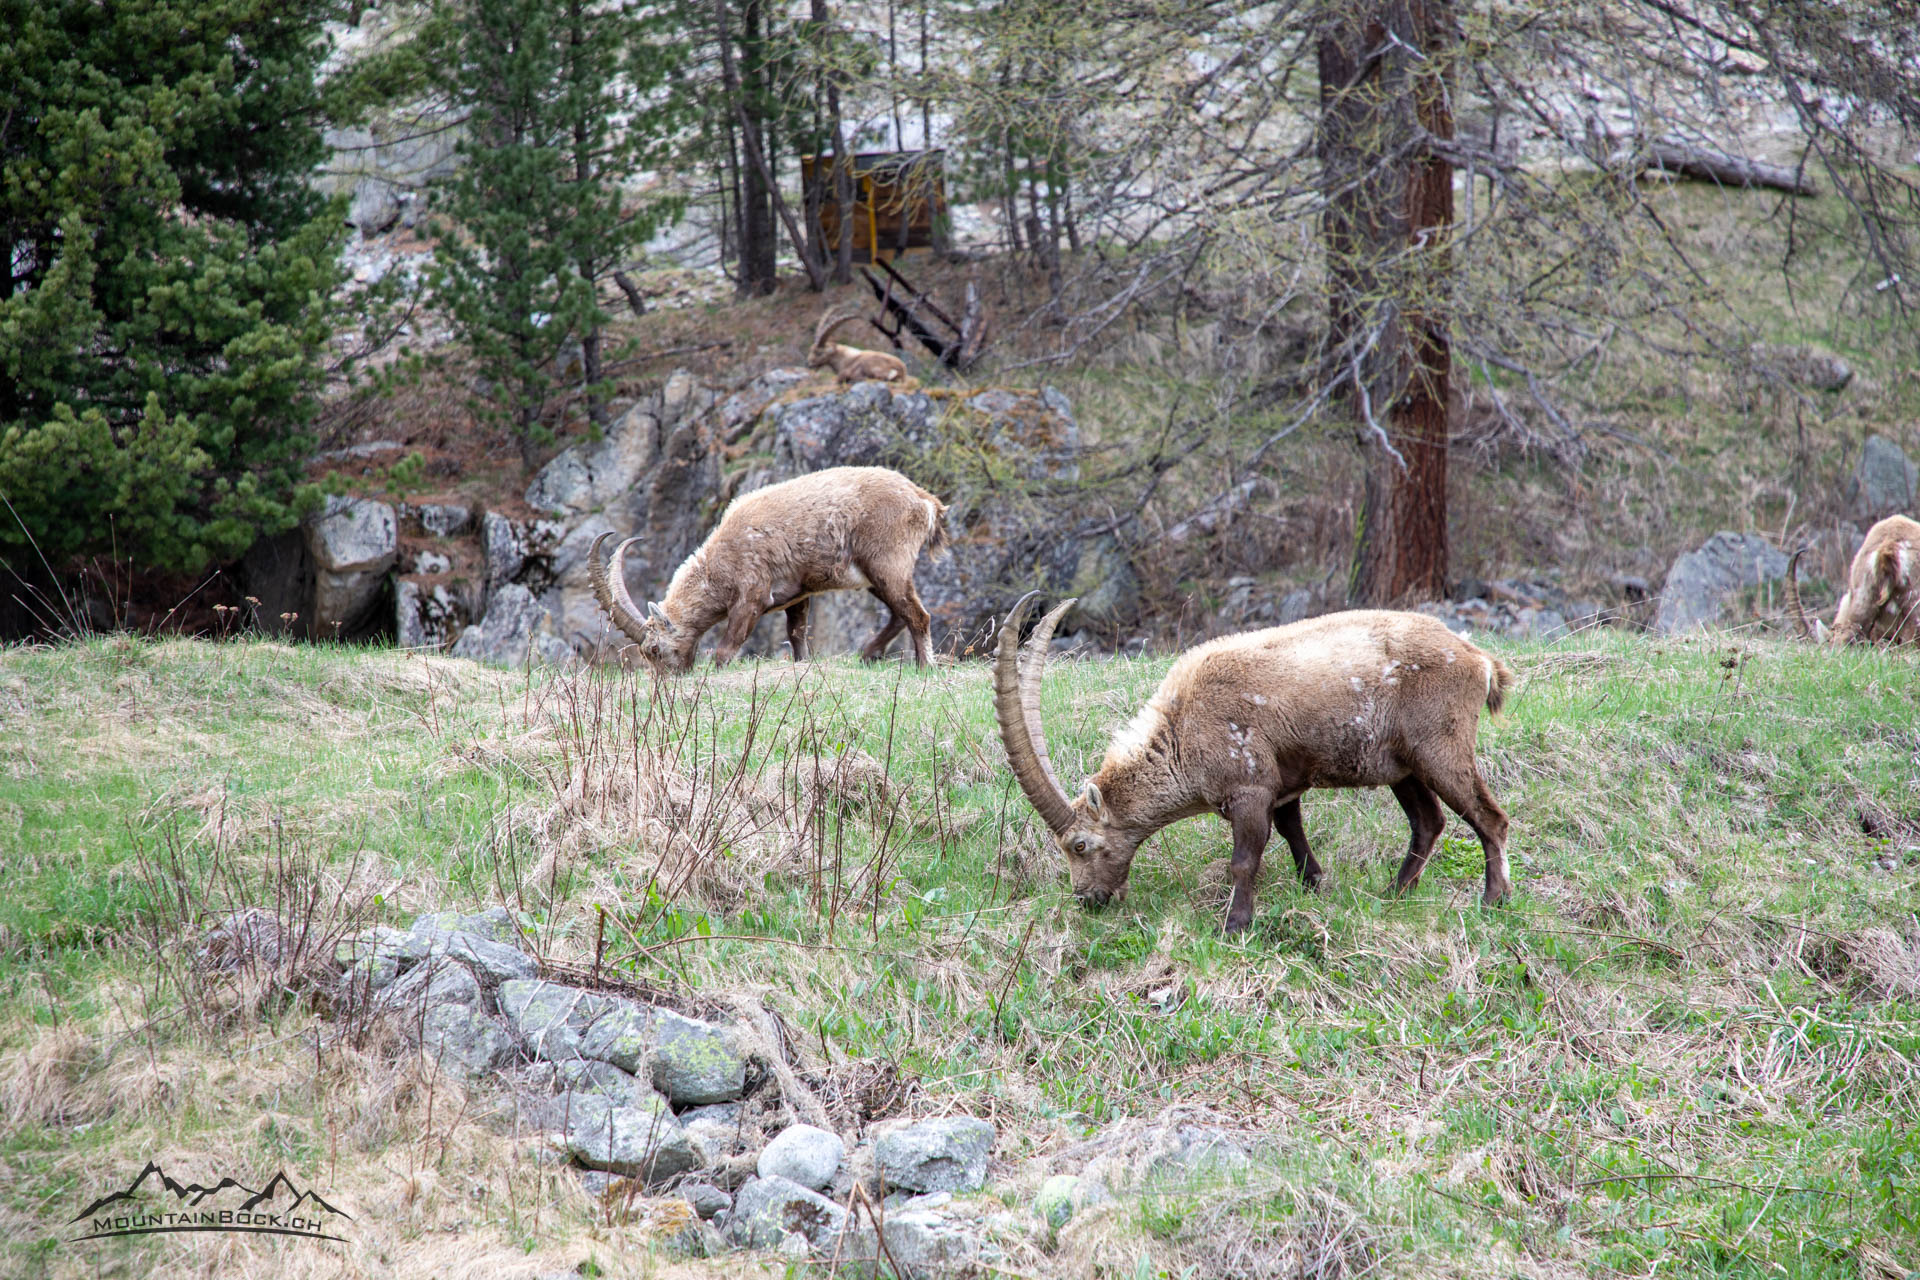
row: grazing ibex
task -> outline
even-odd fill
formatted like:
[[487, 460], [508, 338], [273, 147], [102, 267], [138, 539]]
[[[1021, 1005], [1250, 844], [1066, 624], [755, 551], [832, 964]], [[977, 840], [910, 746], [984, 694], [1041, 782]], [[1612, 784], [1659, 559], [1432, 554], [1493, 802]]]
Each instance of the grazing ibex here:
[[858, 313], [828, 311], [818, 322], [808, 360], [808, 368], [830, 368], [842, 382], [869, 380], [892, 382], [905, 378], [908, 370], [902, 360], [890, 354], [875, 352], [827, 341], [828, 336], [843, 324], [858, 318]]
[[903, 628], [909, 631], [916, 665], [931, 663], [929, 616], [915, 590], [912, 572], [921, 550], [936, 552], [948, 545], [944, 503], [897, 472], [879, 467], [839, 467], [812, 473], [742, 495], [731, 503], [710, 536], [675, 572], [663, 602], [648, 604], [645, 615], [636, 609], [626, 586], [623, 559], [636, 537], [621, 542], [605, 565], [599, 550], [611, 533], [598, 537], [590, 553], [590, 574], [595, 595], [615, 626], [636, 643], [643, 659], [673, 672], [690, 669], [700, 636], [724, 619], [727, 627], [713, 657], [719, 667], [736, 655], [764, 613], [784, 610], [794, 660], [807, 657], [807, 617], [811, 596], [825, 592], [866, 588], [889, 609], [888, 621], [861, 654], [876, 661]]
[[[1841, 596], [1831, 631], [1824, 636], [1828, 643], [1872, 642], [1905, 643], [1920, 641], [1920, 523], [1903, 516], [1891, 516], [1875, 524], [1868, 532], [1851, 564], [1847, 591]], [[1824, 627], [1808, 618], [1797, 590], [1797, 564], [1804, 548], [1790, 559], [1786, 588], [1789, 608], [1803, 637], [1819, 639]]]
[[1511, 893], [1505, 849], [1508, 821], [1479, 772], [1475, 751], [1479, 709], [1499, 710], [1514, 677], [1506, 666], [1428, 616], [1405, 612], [1353, 611], [1209, 641], [1180, 656], [1146, 706], [1111, 741], [1101, 767], [1070, 800], [1054, 775], [1039, 711], [1041, 682], [1052, 634], [1070, 599], [1037, 623], [1021, 670], [1017, 640], [1030, 596], [1015, 607], [1001, 630], [995, 674], [995, 710], [1012, 772], [1064, 852], [1075, 896], [1095, 907], [1124, 894], [1134, 852], [1143, 841], [1172, 822], [1204, 813], [1219, 813], [1232, 826], [1231, 895], [1224, 929], [1239, 933], [1253, 920], [1255, 880], [1272, 830], [1284, 836], [1302, 880], [1313, 888], [1323, 874], [1305, 839], [1299, 798], [1310, 788], [1390, 786], [1410, 820], [1412, 838], [1394, 884], [1402, 893], [1415, 887], [1444, 824], [1442, 801], [1470, 823], [1485, 849], [1484, 903], [1499, 903]]

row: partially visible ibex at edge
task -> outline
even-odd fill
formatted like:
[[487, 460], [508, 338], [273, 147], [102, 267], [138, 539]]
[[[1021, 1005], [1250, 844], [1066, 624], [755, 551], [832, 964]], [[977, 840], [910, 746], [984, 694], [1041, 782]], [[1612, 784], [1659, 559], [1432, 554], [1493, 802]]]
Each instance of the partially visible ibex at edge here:
[[[1881, 638], [1889, 643], [1920, 642], [1920, 523], [1903, 516], [1891, 516], [1871, 527], [1851, 563], [1847, 590], [1840, 599], [1831, 631], [1824, 635], [1828, 643], [1871, 642]], [[1801, 635], [1819, 640], [1825, 627], [1807, 617], [1797, 589], [1797, 565], [1804, 547], [1791, 558], [1785, 587], [1789, 606]]]
[[717, 527], [675, 573], [663, 602], [649, 603], [644, 616], [634, 605], [624, 578], [624, 554], [638, 538], [623, 540], [604, 564], [599, 551], [611, 533], [600, 535], [590, 553], [590, 574], [595, 595], [615, 626], [636, 643], [643, 659], [673, 672], [690, 669], [700, 636], [724, 619], [727, 629], [713, 656], [717, 667], [735, 657], [764, 613], [784, 610], [794, 660], [807, 657], [807, 617], [811, 596], [829, 591], [866, 589], [889, 608], [889, 620], [862, 652], [865, 660], [876, 661], [904, 627], [909, 633], [916, 665], [931, 664], [929, 616], [914, 588], [913, 571], [921, 550], [936, 552], [948, 545], [944, 502], [895, 471], [877, 467], [839, 467], [816, 472], [744, 494], [730, 504]]
[[1135, 849], [1172, 822], [1205, 813], [1221, 814], [1232, 826], [1231, 896], [1224, 929], [1236, 934], [1253, 920], [1255, 880], [1272, 830], [1284, 836], [1303, 882], [1313, 888], [1323, 875], [1305, 839], [1299, 798], [1310, 788], [1390, 786], [1412, 825], [1409, 848], [1395, 881], [1396, 891], [1413, 889], [1445, 824], [1441, 802], [1468, 820], [1486, 851], [1483, 902], [1497, 904], [1511, 893], [1505, 849], [1508, 820], [1478, 771], [1475, 744], [1480, 707], [1498, 712], [1514, 677], [1507, 666], [1424, 614], [1357, 610], [1209, 641], [1180, 656], [1146, 706], [1111, 741], [1100, 769], [1071, 800], [1053, 772], [1039, 709], [1042, 675], [1053, 632], [1070, 599], [1037, 623], [1021, 670], [1017, 639], [1031, 596], [1017, 604], [1001, 630], [995, 673], [995, 708], [1007, 756], [1020, 785], [1064, 852], [1073, 889], [1083, 903], [1098, 906], [1124, 893]]
[[906, 378], [907, 370], [903, 361], [890, 354], [870, 351], [827, 341], [828, 336], [843, 324], [858, 318], [858, 313], [828, 311], [818, 322], [807, 364], [809, 368], [830, 368], [842, 382], [869, 380], [891, 382]]

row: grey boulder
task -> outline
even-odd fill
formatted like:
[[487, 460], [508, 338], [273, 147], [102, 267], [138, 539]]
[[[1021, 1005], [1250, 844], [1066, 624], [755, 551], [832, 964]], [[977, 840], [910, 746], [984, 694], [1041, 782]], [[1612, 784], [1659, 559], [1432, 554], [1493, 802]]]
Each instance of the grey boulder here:
[[1698, 549], [1675, 559], [1660, 598], [1654, 629], [1663, 634], [1673, 634], [1722, 622], [1731, 597], [1740, 591], [1785, 577], [1787, 557], [1763, 537], [1724, 531], [1715, 534]]
[[703, 1182], [684, 1182], [679, 1188], [680, 1195], [690, 1204], [701, 1219], [710, 1219], [733, 1208], [733, 1197], [719, 1187]]
[[565, 1149], [581, 1165], [657, 1183], [698, 1167], [700, 1157], [662, 1099], [648, 1093], [630, 1103], [618, 1104], [601, 1094], [571, 1095], [571, 1112], [565, 1133]]
[[446, 1004], [427, 1009], [419, 1024], [421, 1045], [439, 1064], [443, 1070], [454, 1070], [473, 1079], [491, 1075], [510, 1059], [513, 1047], [511, 1038], [500, 1024], [477, 1008], [459, 1004]]
[[549, 982], [521, 978], [502, 983], [499, 996], [500, 1008], [510, 1027], [535, 1056], [557, 1063], [588, 1057], [583, 1051], [583, 1035], [607, 1015], [614, 1002], [610, 998]]
[[876, 1169], [889, 1188], [903, 1188], [918, 1192], [965, 1192], [978, 1190], [985, 1186], [989, 1154], [996, 1132], [989, 1122], [970, 1117], [951, 1117], [913, 1122], [898, 1122], [881, 1129], [874, 1142]]
[[799, 1233], [816, 1252], [829, 1252], [847, 1224], [847, 1214], [838, 1204], [803, 1186], [783, 1177], [760, 1177], [747, 1181], [736, 1194], [726, 1229], [734, 1243], [750, 1248], [771, 1249], [780, 1247], [792, 1233]]
[[306, 549], [315, 567], [313, 594], [307, 621], [309, 634], [325, 638], [356, 631], [373, 609], [397, 553], [397, 522], [393, 508], [381, 502], [337, 496], [330, 496], [322, 510], [303, 527]]
[[845, 1144], [838, 1135], [812, 1125], [801, 1123], [789, 1126], [764, 1147], [757, 1161], [757, 1171], [762, 1178], [783, 1177], [808, 1188], [820, 1190], [831, 1182], [845, 1154]]
[[747, 1060], [735, 1037], [724, 1028], [666, 1010], [654, 1011], [654, 1041], [650, 1057], [653, 1084], [677, 1105], [701, 1105], [726, 1102], [740, 1097], [744, 1089]]
[[1897, 444], [1879, 435], [1870, 435], [1864, 444], [1861, 457], [1848, 486], [1847, 502], [1855, 518], [1864, 523], [1870, 524], [1888, 515], [1916, 511], [1916, 496], [1920, 494], [1920, 469]]

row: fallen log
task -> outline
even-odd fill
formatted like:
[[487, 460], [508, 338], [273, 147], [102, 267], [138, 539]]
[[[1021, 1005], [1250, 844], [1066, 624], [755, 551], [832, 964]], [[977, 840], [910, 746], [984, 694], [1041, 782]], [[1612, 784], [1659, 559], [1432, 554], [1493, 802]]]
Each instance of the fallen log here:
[[1669, 137], [1653, 141], [1647, 149], [1647, 167], [1680, 176], [1741, 188], [1764, 187], [1802, 196], [1818, 195], [1818, 187], [1800, 170], [1685, 142]]

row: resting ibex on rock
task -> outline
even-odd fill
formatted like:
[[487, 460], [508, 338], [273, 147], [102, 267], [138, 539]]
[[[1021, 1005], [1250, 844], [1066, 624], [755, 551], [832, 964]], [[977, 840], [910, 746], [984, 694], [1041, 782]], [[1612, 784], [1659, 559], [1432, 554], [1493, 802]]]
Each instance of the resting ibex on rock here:
[[[1871, 527], [1851, 564], [1847, 591], [1841, 596], [1831, 631], [1824, 634], [1828, 643], [1872, 642], [1905, 643], [1920, 641], [1920, 523], [1903, 516], [1890, 516]], [[1819, 639], [1826, 628], [1807, 617], [1797, 589], [1797, 565], [1804, 548], [1791, 559], [1785, 588], [1789, 606], [1802, 636]]]
[[611, 533], [598, 537], [590, 554], [590, 574], [596, 597], [613, 622], [652, 664], [676, 672], [690, 669], [700, 637], [724, 618], [727, 629], [713, 656], [720, 667], [737, 654], [764, 613], [784, 610], [794, 660], [807, 657], [807, 613], [812, 595], [865, 588], [890, 610], [887, 623], [861, 653], [867, 661], [877, 660], [904, 627], [909, 633], [917, 666], [931, 663], [929, 616], [915, 590], [912, 572], [921, 550], [936, 552], [948, 545], [944, 503], [897, 472], [879, 467], [839, 467], [816, 472], [742, 495], [730, 504], [717, 527], [675, 573], [663, 602], [649, 603], [644, 616], [634, 605], [624, 578], [624, 554], [637, 538], [621, 541], [605, 565], [599, 550]]
[[1306, 842], [1299, 799], [1310, 787], [1390, 787], [1407, 814], [1413, 833], [1394, 885], [1402, 893], [1415, 887], [1444, 824], [1442, 801], [1470, 823], [1485, 849], [1484, 903], [1496, 904], [1511, 894], [1505, 849], [1508, 821], [1478, 770], [1475, 748], [1479, 709], [1499, 710], [1514, 677], [1507, 666], [1424, 614], [1357, 610], [1209, 641], [1180, 656], [1146, 706], [1112, 739], [1101, 767], [1072, 800], [1061, 788], [1051, 764], [1039, 709], [1042, 676], [1052, 634], [1070, 599], [1037, 623], [1021, 670], [1017, 639], [1031, 596], [1017, 604], [1001, 631], [995, 674], [995, 710], [1015, 778], [1064, 851], [1075, 896], [1095, 907], [1124, 894], [1134, 851], [1156, 831], [1187, 817], [1216, 812], [1232, 826], [1231, 894], [1225, 932], [1243, 931], [1253, 918], [1255, 881], [1272, 830], [1284, 836], [1303, 882], [1313, 888], [1323, 875]]
[[830, 368], [842, 382], [869, 380], [892, 382], [905, 378], [908, 370], [902, 360], [890, 354], [875, 352], [827, 341], [828, 336], [843, 324], [858, 318], [858, 313], [828, 311], [818, 322], [808, 360], [808, 368]]

